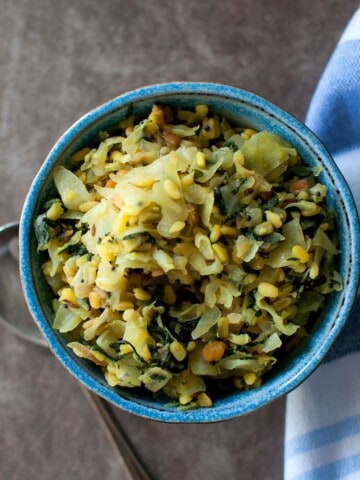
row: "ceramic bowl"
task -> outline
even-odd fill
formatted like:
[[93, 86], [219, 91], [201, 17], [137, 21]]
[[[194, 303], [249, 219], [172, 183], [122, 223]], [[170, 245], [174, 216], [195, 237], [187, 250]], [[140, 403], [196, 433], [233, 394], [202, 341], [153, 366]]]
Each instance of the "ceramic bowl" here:
[[[219, 84], [179, 82], [149, 86], [126, 93], [91, 111], [69, 128], [56, 143], [43, 164], [32, 184], [24, 205], [20, 227], [20, 268], [24, 291], [32, 315], [48, 342], [53, 352], [68, 370], [87, 387], [122, 409], [147, 418], [170, 422], [213, 422], [237, 417], [261, 407], [294, 389], [318, 366], [338, 335], [349, 315], [356, 293], [359, 277], [359, 265], [356, 260], [359, 250], [359, 223], [353, 198], [343, 177], [327, 151], [315, 135], [301, 122], [263, 98], [244, 90]], [[281, 136], [296, 148], [306, 164], [312, 167], [323, 165], [320, 181], [328, 186], [328, 204], [336, 213], [341, 253], [338, 268], [344, 283], [344, 289], [329, 296], [309, 335], [293, 353], [278, 363], [259, 388], [246, 391], [236, 391], [216, 400], [213, 407], [183, 410], [169, 405], [169, 399], [157, 398], [128, 389], [110, 387], [96, 367], [76, 357], [66, 345], [62, 336], [51, 328], [53, 314], [51, 303], [53, 297], [42, 274], [33, 231], [34, 220], [41, 211], [42, 204], [54, 194], [52, 175], [55, 164], [66, 164], [73, 153], [90, 143], [101, 130], [109, 130], [123, 119], [130, 111], [140, 116], [147, 115], [152, 105], [157, 102], [184, 107], [206, 103], [213, 112], [220, 113], [234, 122], [260, 130], [266, 129]]]

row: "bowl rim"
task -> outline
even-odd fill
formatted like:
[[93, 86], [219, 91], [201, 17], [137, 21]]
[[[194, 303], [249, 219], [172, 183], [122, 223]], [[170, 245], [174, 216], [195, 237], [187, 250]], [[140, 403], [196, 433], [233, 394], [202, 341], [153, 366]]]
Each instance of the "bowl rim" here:
[[266, 99], [247, 90], [219, 83], [199, 82], [169, 82], [145, 86], [121, 94], [86, 113], [71, 125], [60, 137], [53, 146], [32, 182], [25, 200], [21, 215], [19, 235], [20, 261], [20, 273], [23, 289], [30, 313], [48, 342], [51, 349], [65, 367], [84, 385], [117, 406], [131, 413], [154, 420], [178, 423], [204, 423], [227, 420], [253, 411], [289, 392], [305, 380], [320, 363], [338, 335], [350, 313], [358, 289], [360, 267], [358, 262], [349, 260], [353, 269], [346, 286], [347, 292], [343, 297], [336, 320], [327, 337], [311, 358], [307, 358], [291, 378], [289, 376], [274, 385], [268, 383], [269, 388], [264, 387], [258, 395], [254, 389], [245, 406], [242, 402], [232, 402], [228, 405], [224, 405], [188, 410], [169, 409], [145, 405], [134, 400], [130, 400], [118, 393], [114, 388], [110, 389], [101, 384], [66, 353], [43, 313], [32, 278], [30, 242], [37, 193], [45, 182], [55, 163], [70, 142], [76, 138], [83, 130], [104, 116], [110, 114], [127, 105], [141, 101], [154, 99], [168, 95], [191, 94], [208, 95], [238, 101], [264, 111], [289, 127], [296, 136], [300, 136], [307, 144], [325, 163], [339, 187], [347, 217], [347, 224], [349, 236], [348, 253], [350, 259], [355, 259], [360, 247], [360, 229], [357, 209], [351, 192], [342, 174], [324, 145], [310, 129], [295, 117]]

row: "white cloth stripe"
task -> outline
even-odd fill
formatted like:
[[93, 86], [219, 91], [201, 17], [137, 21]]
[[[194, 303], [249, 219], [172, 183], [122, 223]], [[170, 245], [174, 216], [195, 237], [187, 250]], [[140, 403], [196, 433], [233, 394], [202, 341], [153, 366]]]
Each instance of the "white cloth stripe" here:
[[359, 8], [352, 18], [345, 31], [341, 37], [340, 39], [340, 43], [342, 43], [351, 40], [355, 40], [360, 39], [360, 10]]
[[346, 476], [342, 477], [345, 479], [343, 480], [359, 480], [359, 473], [360, 472], [356, 471], [352, 473], [351, 473], [345, 477]]
[[315, 429], [302, 435], [298, 436], [291, 440], [287, 441], [287, 460], [294, 456], [302, 454], [312, 449], [320, 448], [331, 443], [345, 439], [351, 436], [360, 435], [360, 415], [356, 415], [347, 418], [344, 420], [319, 429]]
[[[287, 442], [293, 441], [297, 437], [306, 433], [343, 421], [351, 416], [360, 415], [360, 386], [359, 378], [360, 364], [360, 353], [353, 353], [336, 361], [325, 364], [320, 367], [297, 389], [288, 395], [286, 410]], [[358, 398], [359, 402], [354, 402], [348, 406], [348, 391], [352, 391], [352, 398]], [[343, 409], [345, 404], [347, 408]]]
[[360, 442], [360, 433], [357, 435], [351, 436], [343, 440], [338, 441], [317, 449], [295, 456], [285, 463], [285, 477], [290, 480], [297, 476], [298, 472], [307, 473], [314, 469], [353, 455], [358, 454], [358, 445]]
[[350, 188], [352, 191], [358, 210], [360, 211], [360, 170], [359, 166], [360, 162], [360, 149], [356, 149], [345, 152], [342, 152], [334, 156], [334, 158], [339, 167], [348, 183]]
[[360, 455], [356, 454], [357, 455], [351, 455], [315, 468], [306, 472], [301, 472], [293, 477], [292, 476], [292, 480], [334, 480], [347, 479], [351, 475], [357, 472], [359, 479], [360, 465]]

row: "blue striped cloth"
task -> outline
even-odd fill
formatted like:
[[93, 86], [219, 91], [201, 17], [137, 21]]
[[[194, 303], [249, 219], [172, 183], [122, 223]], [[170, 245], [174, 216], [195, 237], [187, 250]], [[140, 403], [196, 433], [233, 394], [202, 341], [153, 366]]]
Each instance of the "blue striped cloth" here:
[[[351, 318], [322, 364], [304, 383], [287, 396], [286, 404], [284, 467], [284, 480], [360, 480], [360, 298], [356, 304]], [[358, 209], [360, 209], [360, 8], [355, 14], [340, 40], [321, 78], [309, 108], [306, 123], [319, 137], [331, 152], [353, 191]]]

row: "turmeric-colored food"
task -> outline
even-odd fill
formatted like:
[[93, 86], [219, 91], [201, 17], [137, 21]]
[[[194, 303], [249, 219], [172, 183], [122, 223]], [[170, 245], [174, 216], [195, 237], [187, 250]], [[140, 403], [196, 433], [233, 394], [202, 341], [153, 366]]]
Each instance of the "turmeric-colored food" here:
[[58, 195], [47, 202], [35, 224], [38, 248], [46, 257], [42, 270], [54, 294], [54, 329], [63, 334], [75, 355], [98, 365], [112, 387], [144, 388], [151, 392], [165, 394], [180, 405], [190, 407], [209, 407], [216, 398], [216, 384], [221, 392], [229, 388], [247, 389], [258, 387], [279, 357], [310, 331], [315, 313], [320, 311], [328, 294], [343, 287], [336, 269], [337, 243], [334, 213], [326, 206], [326, 187], [319, 181], [320, 169], [305, 166], [294, 147], [273, 133], [235, 125], [202, 105], [189, 110], [155, 104], [146, 118], [129, 116], [111, 133], [100, 132], [98, 142], [80, 149], [65, 166], [55, 167], [53, 176]]

